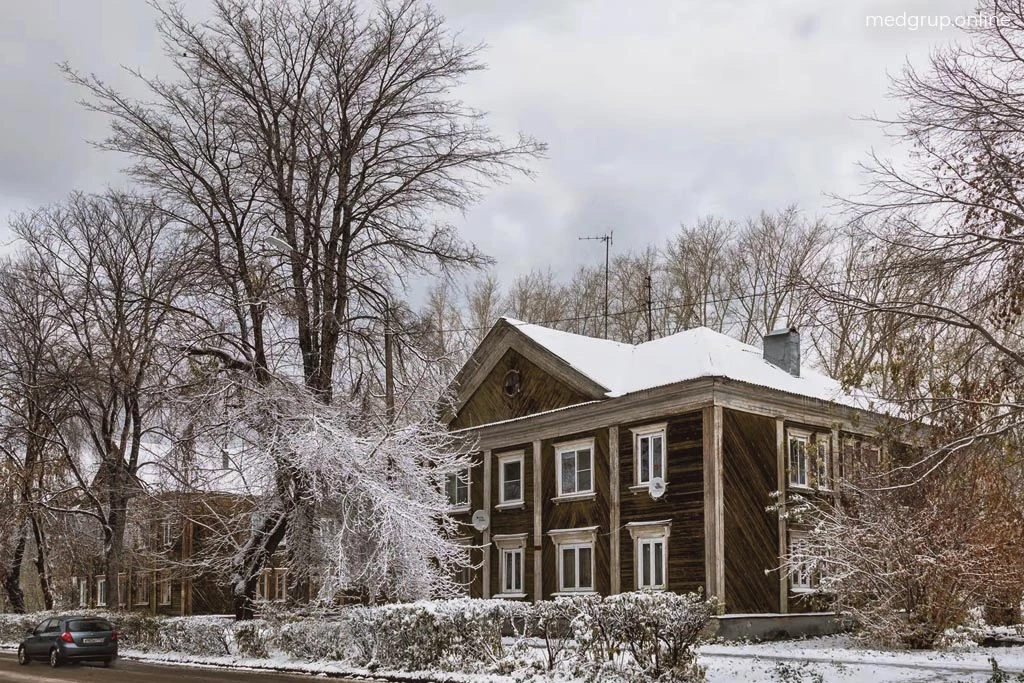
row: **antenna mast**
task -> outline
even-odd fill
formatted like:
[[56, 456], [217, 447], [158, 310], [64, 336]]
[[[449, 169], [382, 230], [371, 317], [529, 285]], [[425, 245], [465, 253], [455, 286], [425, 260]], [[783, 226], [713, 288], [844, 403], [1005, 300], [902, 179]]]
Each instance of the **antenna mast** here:
[[579, 237], [579, 240], [591, 240], [604, 242], [606, 254], [605, 265], [605, 281], [604, 304], [604, 338], [609, 339], [609, 257], [613, 236], [613, 232], [610, 231], [607, 235], [595, 236]]

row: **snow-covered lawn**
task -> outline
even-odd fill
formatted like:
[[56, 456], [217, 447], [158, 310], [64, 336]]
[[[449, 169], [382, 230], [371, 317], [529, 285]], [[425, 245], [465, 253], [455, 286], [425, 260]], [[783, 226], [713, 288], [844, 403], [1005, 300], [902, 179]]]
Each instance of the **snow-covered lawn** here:
[[988, 681], [992, 672], [989, 659], [994, 657], [1003, 671], [1015, 675], [1024, 669], [1024, 647], [972, 648], [961, 651], [883, 651], [859, 647], [847, 636], [833, 636], [799, 641], [784, 641], [756, 644], [725, 644], [707, 645], [700, 648], [701, 662], [707, 667], [709, 683], [723, 683], [727, 681], [821, 681], [825, 683], [873, 683], [888, 681]]

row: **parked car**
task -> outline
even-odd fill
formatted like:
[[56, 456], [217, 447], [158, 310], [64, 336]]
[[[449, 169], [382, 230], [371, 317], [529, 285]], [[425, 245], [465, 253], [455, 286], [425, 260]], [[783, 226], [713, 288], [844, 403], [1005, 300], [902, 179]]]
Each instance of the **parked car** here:
[[108, 620], [102, 618], [85, 616], [60, 616], [45, 620], [28, 632], [18, 649], [18, 662], [25, 666], [32, 660], [47, 660], [52, 667], [57, 667], [66, 662], [79, 661], [97, 661], [108, 667], [118, 654], [118, 638], [119, 634]]

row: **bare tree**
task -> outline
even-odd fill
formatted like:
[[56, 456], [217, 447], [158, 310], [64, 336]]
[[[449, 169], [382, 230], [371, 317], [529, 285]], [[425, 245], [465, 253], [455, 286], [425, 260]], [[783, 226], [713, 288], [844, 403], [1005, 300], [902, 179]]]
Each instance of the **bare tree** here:
[[[208, 338], [188, 349], [191, 355], [212, 360], [211, 370], [251, 376], [258, 386], [270, 386], [277, 369], [300, 367], [300, 381], [328, 404], [337, 388], [356, 382], [335, 359], [347, 333], [365, 320], [379, 319], [389, 307], [391, 283], [411, 271], [432, 272], [482, 264], [487, 260], [448, 225], [431, 221], [437, 209], [465, 209], [488, 184], [525, 169], [524, 163], [544, 151], [542, 145], [526, 137], [506, 145], [487, 130], [479, 113], [452, 97], [452, 87], [480, 67], [476, 48], [463, 46], [448, 33], [441, 17], [419, 2], [381, 3], [373, 13], [364, 13], [352, 2], [324, 0], [282, 4], [216, 0], [211, 22], [193, 24], [176, 5], [161, 6], [159, 29], [179, 74], [175, 82], [141, 79], [150, 92], [150, 102], [131, 101], [99, 80], [67, 73], [90, 93], [89, 106], [110, 116], [114, 133], [103, 146], [132, 155], [134, 177], [179, 206], [175, 214], [201, 236], [211, 295], [203, 315], [212, 322]], [[305, 503], [311, 481], [294, 468], [280, 467], [279, 503], [237, 558], [236, 614], [248, 617], [261, 559], [273, 552], [289, 528], [293, 594], [305, 594], [308, 541], [314, 514]], [[286, 245], [283, 276], [277, 268], [282, 255], [263, 246], [271, 236]]]

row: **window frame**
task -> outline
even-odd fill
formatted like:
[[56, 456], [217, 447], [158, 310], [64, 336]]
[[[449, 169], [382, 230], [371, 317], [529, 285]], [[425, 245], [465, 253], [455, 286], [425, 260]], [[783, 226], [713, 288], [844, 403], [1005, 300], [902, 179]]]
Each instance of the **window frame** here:
[[[556, 568], [558, 584], [558, 592], [552, 593], [553, 597], [597, 593], [596, 558], [596, 551], [598, 526], [578, 528], [556, 529], [548, 532], [555, 546], [556, 556]], [[590, 587], [580, 587], [579, 574], [580, 561], [579, 550], [583, 548], [587, 548], [590, 552]], [[564, 570], [564, 551], [568, 549], [574, 549], [574, 568], [575, 586], [566, 588]]]
[[286, 601], [288, 593], [287, 588], [287, 569], [275, 569], [273, 573], [273, 583], [274, 601]]
[[[448, 485], [450, 478], [454, 477], [456, 481], [455, 486], [456, 501], [453, 503], [450, 497], [448, 498], [449, 512], [468, 512], [471, 508], [471, 467], [468, 466], [455, 472], [449, 473], [445, 477], [445, 490], [447, 495]], [[459, 482], [463, 480], [463, 474], [465, 485], [465, 502], [461, 504], [458, 500]]]
[[89, 587], [88, 577], [86, 576], [78, 579], [78, 593], [79, 607], [84, 608], [88, 607]]
[[150, 575], [146, 572], [140, 572], [133, 575], [133, 597], [134, 605], [139, 606], [150, 605], [150, 590], [151, 586]]
[[659, 423], [630, 429], [633, 435], [634, 485], [640, 487], [648, 485], [654, 477], [654, 459], [650, 458], [648, 465], [647, 479], [643, 478], [644, 474], [641, 462], [641, 440], [661, 437], [661, 451], [660, 455], [661, 477], [663, 481], [667, 479], [667, 423]]
[[173, 521], [169, 518], [165, 518], [161, 520], [161, 545], [165, 550], [174, 546]]
[[118, 574], [118, 593], [119, 607], [127, 607], [129, 604], [129, 596], [130, 584], [127, 572], [122, 572]]
[[815, 480], [815, 484], [819, 489], [828, 491], [832, 490], [832, 436], [831, 432], [823, 432], [815, 434], [815, 464], [814, 468]]
[[[518, 599], [526, 597], [526, 585], [525, 578], [526, 566], [525, 553], [528, 534], [523, 533], [519, 534], [506, 534], [494, 535], [491, 539], [497, 550], [498, 566], [498, 590], [494, 598]], [[519, 565], [518, 588], [514, 585], [506, 591], [506, 557], [510, 556], [514, 558], [517, 554], [519, 558]]]
[[99, 575], [95, 577], [96, 585], [96, 607], [106, 607], [107, 605], [108, 594], [107, 587], [107, 579], [106, 575]]
[[269, 601], [270, 579], [270, 569], [263, 569], [257, 581], [255, 596], [258, 601]]
[[[787, 429], [786, 438], [787, 447], [786, 458], [786, 476], [787, 485], [792, 488], [811, 489], [809, 479], [810, 470], [809, 463], [809, 448], [812, 435], [810, 431], [799, 429]], [[794, 466], [793, 443], [803, 443], [803, 482], [793, 475], [799, 474], [799, 466], [794, 473]]]
[[[566, 500], [596, 497], [595, 478], [595, 438], [588, 438], [554, 445], [555, 455], [556, 483], [556, 500]], [[562, 457], [570, 453], [574, 453], [574, 479], [575, 491], [565, 492], [563, 487], [562, 468]], [[578, 484], [580, 470], [578, 465], [579, 461], [578, 453], [584, 450], [589, 450], [590, 463], [589, 472], [590, 477], [589, 488], [581, 491]]]
[[[816, 578], [811, 570], [803, 567], [802, 562], [800, 567], [795, 567], [794, 563], [790, 560], [788, 571], [788, 585], [790, 592], [798, 594], [814, 592], [818, 588]], [[807, 542], [808, 532], [798, 529], [789, 529], [787, 543], [787, 552], [791, 558], [795, 547], [799, 544]], [[806, 575], [806, 580], [797, 581], [797, 577]]]
[[[525, 505], [525, 485], [526, 481], [525, 472], [525, 455], [524, 451], [514, 451], [516, 452], [505, 453], [497, 456], [498, 468], [498, 503], [496, 507], [508, 507]], [[520, 494], [518, 499], [505, 499], [505, 465], [512, 462], [519, 462], [519, 471]]]
[[172, 578], [169, 571], [165, 570], [158, 573], [158, 581], [157, 598], [159, 606], [164, 606], [171, 605], [173, 601], [173, 589]]
[[[634, 522], [626, 525], [633, 540], [635, 582], [636, 590], [654, 590], [661, 591], [668, 590], [669, 580], [669, 539], [671, 532], [672, 520], [662, 520], [647, 522]], [[659, 541], [662, 545], [662, 584], [643, 585], [642, 545]], [[652, 580], [656, 573], [652, 571]]]

